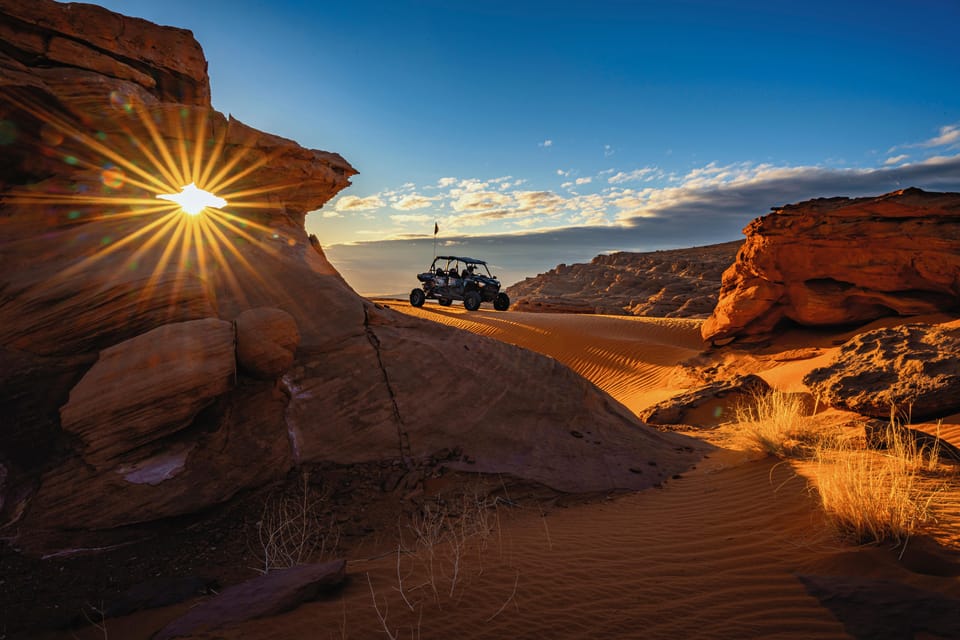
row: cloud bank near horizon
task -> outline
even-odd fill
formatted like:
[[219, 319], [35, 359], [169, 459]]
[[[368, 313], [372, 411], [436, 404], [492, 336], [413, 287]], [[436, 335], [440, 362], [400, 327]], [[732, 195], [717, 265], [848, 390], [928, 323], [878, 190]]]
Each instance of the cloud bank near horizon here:
[[[931, 140], [890, 150], [903, 152], [880, 160], [878, 166], [865, 168], [840, 168], [820, 166], [779, 166], [746, 162], [726, 165], [710, 163], [677, 176], [653, 167], [624, 170], [608, 169], [586, 177], [573, 170], [557, 170], [563, 181], [559, 189], [533, 189], [525, 179], [508, 176], [486, 179], [445, 177], [421, 189], [412, 184], [360, 198], [342, 195], [331, 209], [341, 216], [360, 210], [381, 226], [380, 239], [327, 245], [318, 233], [332, 261], [358, 291], [371, 294], [396, 293], [409, 289], [413, 274], [425, 268], [433, 254], [433, 222], [440, 224], [439, 249], [487, 259], [499, 269], [505, 285], [565, 263], [588, 261], [600, 253], [619, 251], [645, 251], [710, 244], [737, 239], [747, 222], [781, 206], [814, 198], [874, 196], [914, 186], [930, 191], [960, 191], [960, 126], [950, 125]], [[402, 275], [395, 279], [383, 277], [383, 260]], [[911, 160], [915, 149], [927, 150], [927, 157]]]

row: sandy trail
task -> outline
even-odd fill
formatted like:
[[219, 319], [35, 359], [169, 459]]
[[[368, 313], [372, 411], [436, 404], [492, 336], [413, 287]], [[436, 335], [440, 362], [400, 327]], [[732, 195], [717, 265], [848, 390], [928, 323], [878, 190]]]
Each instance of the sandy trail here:
[[[253, 623], [229, 637], [285, 638], [306, 637], [313, 629], [345, 629], [348, 637], [386, 637], [372, 604], [375, 597], [391, 631], [401, 638], [685, 638], [779, 637], [788, 638], [847, 638], [842, 626], [807, 593], [795, 574], [808, 564], [812, 555], [826, 557], [835, 552], [822, 528], [804, 485], [785, 467], [774, 469], [771, 461], [757, 461], [721, 470], [708, 458], [699, 471], [669, 484], [668, 488], [553, 512], [550, 516], [502, 513], [503, 527], [483, 553], [483, 574], [474, 563], [463, 569], [462, 582], [449, 597], [449, 580], [441, 579], [439, 603], [423, 589], [406, 592], [416, 610], [410, 611], [398, 591], [394, 556], [351, 565], [356, 578], [343, 593], [341, 601], [307, 605], [283, 617], [282, 627], [270, 620]], [[364, 573], [371, 575], [372, 594]]]
[[[438, 544], [428, 553], [423, 547], [411, 554], [388, 551], [376, 558], [349, 558], [350, 581], [339, 594], [284, 614], [196, 638], [570, 638], [788, 638], [907, 637], [894, 624], [926, 607], [882, 598], [850, 603], [840, 596], [822, 601], [807, 591], [804, 580], [856, 579], [877, 582], [882, 592], [894, 583], [948, 599], [947, 611], [955, 611], [960, 594], [960, 557], [949, 549], [960, 546], [960, 496], [955, 490], [944, 502], [935, 538], [912, 543], [904, 554], [884, 546], [854, 547], [841, 543], [829, 527], [800, 467], [750, 451], [736, 428], [728, 425], [699, 435], [719, 447], [692, 470], [656, 489], [567, 508], [498, 506], [487, 536], [468, 537], [459, 545]], [[391, 308], [532, 349], [562, 361], [635, 412], [692, 384], [679, 363], [702, 355], [698, 321], [604, 316], [581, 316], [485, 311], [467, 313], [460, 306], [412, 308], [405, 302], [381, 300]], [[716, 359], [727, 371], [759, 371], [771, 384], [788, 391], [802, 390], [802, 375], [832, 358], [839, 336], [810, 339], [799, 333], [760, 353], [725, 351]], [[144, 638], [189, 606], [182, 605], [109, 622], [111, 637]], [[959, 415], [925, 427], [960, 445]], [[949, 623], [931, 622], [929, 637], [951, 637]], [[451, 512], [448, 519], [455, 524], [467, 516]], [[95, 629], [77, 637], [97, 638]]]

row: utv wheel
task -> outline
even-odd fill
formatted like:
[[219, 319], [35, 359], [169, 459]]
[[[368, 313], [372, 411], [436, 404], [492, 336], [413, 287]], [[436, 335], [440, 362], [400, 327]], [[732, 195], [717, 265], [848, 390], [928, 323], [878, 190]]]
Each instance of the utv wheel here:
[[451, 305], [452, 303], [452, 299], [446, 298], [439, 298], [439, 301], [438, 301], [441, 306], [447, 307]]
[[500, 292], [496, 297], [493, 302], [494, 308], [498, 311], [506, 311], [509, 307], [510, 303], [510, 299], [506, 293]]
[[464, 294], [463, 305], [466, 310], [471, 311], [475, 311], [479, 309], [482, 299], [479, 293], [475, 291], [469, 291]]
[[424, 305], [425, 299], [425, 295], [422, 289], [413, 289], [410, 294], [409, 299], [411, 305], [415, 307], [420, 307]]

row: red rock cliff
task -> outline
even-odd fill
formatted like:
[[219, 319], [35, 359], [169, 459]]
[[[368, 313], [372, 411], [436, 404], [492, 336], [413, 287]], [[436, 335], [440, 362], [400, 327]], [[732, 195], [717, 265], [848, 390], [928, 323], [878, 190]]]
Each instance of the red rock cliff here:
[[817, 199], [788, 206], [753, 221], [744, 230], [747, 239], [734, 264], [724, 273], [719, 301], [711, 317], [702, 325], [704, 340], [760, 339], [769, 334], [783, 319], [809, 326], [855, 324], [890, 315], [906, 316], [960, 308], [960, 193], [930, 193], [917, 189], [906, 189], [878, 197]]

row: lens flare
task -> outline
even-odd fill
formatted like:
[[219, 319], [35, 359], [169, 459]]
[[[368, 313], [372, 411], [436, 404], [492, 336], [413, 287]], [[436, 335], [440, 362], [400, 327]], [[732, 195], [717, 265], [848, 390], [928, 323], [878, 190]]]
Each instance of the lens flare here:
[[107, 166], [101, 173], [101, 182], [107, 187], [114, 189], [119, 189], [123, 187], [125, 180], [125, 173], [121, 168], [113, 166]]
[[[241, 307], [247, 304], [249, 291], [274, 294], [284, 288], [256, 266], [250, 252], [278, 255], [284, 245], [274, 240], [275, 230], [261, 222], [257, 212], [277, 208], [275, 193], [299, 186], [293, 181], [250, 184], [251, 177], [282, 153], [280, 148], [266, 154], [241, 140], [228, 141], [229, 123], [211, 123], [209, 110], [149, 108], [127, 93], [113, 92], [108, 102], [115, 110], [111, 119], [97, 124], [56, 112], [27, 95], [12, 100], [18, 109], [37, 123], [36, 150], [39, 156], [61, 161], [77, 171], [77, 182], [55, 190], [31, 185], [12, 191], [6, 203], [36, 207], [47, 213], [57, 212], [72, 230], [91, 223], [105, 225], [96, 236], [78, 232], [74, 240], [91, 245], [83, 258], [66, 267], [50, 280], [50, 286], [68, 282], [86, 269], [94, 270], [101, 261], [126, 255], [124, 273], [134, 272], [147, 276], [136, 304], [145, 304], [159, 294], [169, 296], [169, 309], [179, 308], [178, 287], [168, 291], [160, 288], [171, 269], [192, 273], [203, 281], [227, 289]], [[0, 110], [0, 149], [22, 136], [22, 130]]]
[[207, 207], [219, 209], [227, 205], [226, 200], [198, 187], [193, 182], [182, 187], [180, 193], [166, 194], [158, 194], [155, 198], [171, 201], [177, 203], [186, 214], [193, 215], [198, 215]]

